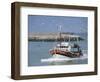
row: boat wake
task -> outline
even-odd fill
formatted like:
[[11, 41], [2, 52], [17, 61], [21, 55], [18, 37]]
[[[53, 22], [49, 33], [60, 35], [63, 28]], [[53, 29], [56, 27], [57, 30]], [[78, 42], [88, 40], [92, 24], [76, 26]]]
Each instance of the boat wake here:
[[74, 61], [78, 61], [76, 60], [80, 61], [78, 60], [83, 60], [87, 59], [87, 54], [83, 54], [83, 56], [75, 58], [71, 58], [57, 54], [55, 55], [52, 56], [52, 57], [45, 59], [41, 59], [41, 62], [50, 62], [48, 63], [53, 62], [63, 62]]

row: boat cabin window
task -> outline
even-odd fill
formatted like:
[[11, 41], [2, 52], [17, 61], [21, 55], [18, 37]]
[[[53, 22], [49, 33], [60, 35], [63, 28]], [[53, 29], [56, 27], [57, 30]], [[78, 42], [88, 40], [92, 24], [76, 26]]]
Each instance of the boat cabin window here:
[[57, 48], [68, 48], [68, 46], [57, 46]]

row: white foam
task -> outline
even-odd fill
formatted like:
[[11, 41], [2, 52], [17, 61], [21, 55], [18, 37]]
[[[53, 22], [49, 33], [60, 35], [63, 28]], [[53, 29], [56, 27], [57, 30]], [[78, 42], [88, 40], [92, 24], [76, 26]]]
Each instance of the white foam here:
[[76, 58], [71, 58], [64, 56], [63, 56], [56, 54], [56, 55], [50, 58], [45, 59], [41, 59], [41, 62], [58, 62], [71, 61], [69, 60], [73, 61], [76, 60], [80, 60], [87, 59], [87, 54], [83, 54], [83, 56]]

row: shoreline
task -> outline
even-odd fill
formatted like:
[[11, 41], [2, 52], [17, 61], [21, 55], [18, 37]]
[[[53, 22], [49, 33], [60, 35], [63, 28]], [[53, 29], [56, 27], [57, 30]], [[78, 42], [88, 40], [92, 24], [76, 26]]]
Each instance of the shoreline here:
[[[78, 41], [76, 40], [80, 41], [81, 40], [85, 40], [83, 38], [77, 35], [68, 33], [67, 33], [32, 33], [28, 35], [28, 41]], [[58, 35], [60, 34], [60, 36]]]

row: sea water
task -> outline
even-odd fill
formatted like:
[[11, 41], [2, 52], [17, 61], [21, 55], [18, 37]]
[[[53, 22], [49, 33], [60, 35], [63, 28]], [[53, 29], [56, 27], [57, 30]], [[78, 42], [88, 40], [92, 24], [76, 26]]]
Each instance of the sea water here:
[[[49, 52], [49, 50], [53, 48], [57, 43], [58, 42], [51, 42], [47, 41], [49, 42], [43, 41], [36, 42], [34, 41], [29, 41], [28, 44], [28, 66], [41, 66], [56, 65], [65, 65], [80, 64], [87, 64], [88, 62], [88, 57], [87, 50], [88, 52], [87, 45], [87, 35], [85, 34], [81, 34], [81, 36], [85, 39], [82, 41], [78, 41], [78, 43], [80, 46], [83, 52], [83, 54], [84, 56], [80, 58], [75, 58], [77, 59], [73, 58], [70, 59], [64, 56], [65, 57], [53, 57]], [[71, 43], [75, 43], [77, 41], [71, 41]]]

